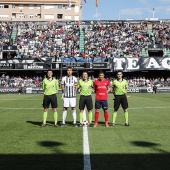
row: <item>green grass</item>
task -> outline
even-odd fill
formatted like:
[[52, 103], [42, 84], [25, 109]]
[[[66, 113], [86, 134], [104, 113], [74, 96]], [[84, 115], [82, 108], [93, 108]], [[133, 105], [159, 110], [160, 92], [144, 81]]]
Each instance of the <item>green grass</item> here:
[[[53, 127], [53, 116], [51, 108], [48, 115], [48, 125], [45, 129], [39, 127], [42, 121], [42, 101], [43, 95], [17, 95], [1, 95], [0, 100], [0, 118], [1, 122], [0, 127], [0, 169], [68, 169], [80, 170], [83, 169], [83, 132], [82, 128], [74, 128], [72, 125], [72, 116], [70, 108], [67, 119], [68, 125], [64, 128], [57, 128]], [[122, 109], [119, 111], [115, 127], [106, 128], [103, 124], [104, 119], [102, 110], [100, 113], [100, 122], [101, 122], [97, 128], [88, 128], [92, 170], [117, 169], [135, 170], [138, 169], [169, 169], [170, 151], [170, 115], [169, 108], [170, 94], [159, 94], [155, 95], [149, 94], [130, 94], [129, 105], [129, 121], [131, 126], [129, 128], [124, 126], [124, 117]], [[109, 94], [109, 114], [111, 122], [113, 109], [113, 96]], [[62, 101], [59, 95], [58, 100], [59, 105], [58, 112], [60, 122], [62, 117]], [[77, 110], [77, 121], [79, 118]]]

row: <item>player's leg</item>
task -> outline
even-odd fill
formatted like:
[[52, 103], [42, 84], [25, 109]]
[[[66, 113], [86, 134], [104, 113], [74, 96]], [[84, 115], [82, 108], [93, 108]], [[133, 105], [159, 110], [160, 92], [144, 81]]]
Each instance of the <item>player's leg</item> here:
[[117, 112], [120, 106], [120, 96], [115, 96], [114, 105], [114, 110], [112, 118], [112, 122], [111, 126], [114, 126], [116, 121], [117, 116]]
[[73, 125], [75, 127], [77, 127], [76, 121], [77, 117], [76, 112], [76, 98], [69, 98], [69, 102], [70, 106], [72, 109]]
[[60, 126], [58, 124], [58, 116], [57, 109], [56, 108], [52, 108], [54, 115], [54, 126], [56, 127]]
[[65, 125], [66, 118], [67, 116], [67, 112], [69, 105], [69, 98], [63, 98], [63, 110], [62, 119], [62, 123], [61, 127], [64, 127]]
[[95, 103], [95, 113], [94, 118], [95, 120], [94, 127], [97, 127], [98, 126], [99, 112], [99, 111], [101, 107], [101, 101], [100, 100], [96, 100]]
[[57, 98], [56, 94], [54, 95], [52, 95], [51, 98], [51, 104], [54, 115], [54, 126], [58, 127], [58, 119], [57, 106], [58, 108]]
[[43, 117], [43, 125], [42, 123], [41, 127], [45, 127], [46, 125], [47, 116], [48, 112], [48, 108], [44, 108]]
[[128, 103], [126, 95], [124, 95], [123, 97], [122, 95], [121, 104], [124, 111], [125, 125], [125, 126], [129, 126], [129, 119], [128, 116], [129, 118], [128, 113], [128, 109], [127, 111], [128, 107]]
[[79, 124], [80, 122], [80, 126], [82, 126], [83, 120], [83, 114], [85, 107], [85, 98], [82, 96], [80, 96], [79, 104], [80, 114], [79, 116], [80, 120]]
[[129, 118], [128, 114], [128, 110], [126, 109], [124, 109], [124, 114], [125, 122], [125, 126], [130, 126], [129, 123], [129, 119], [128, 116]]
[[89, 125], [91, 125], [92, 121], [92, 115], [93, 103], [92, 98], [93, 97], [89, 96], [87, 97], [86, 98], [86, 104], [85, 102], [88, 112], [88, 117]]
[[109, 127], [108, 120], [108, 116], [109, 118], [108, 113], [108, 101], [107, 100], [103, 100], [102, 103], [102, 107], [104, 112], [105, 124], [106, 127]]
[[43, 125], [42, 123], [41, 127], [45, 127], [46, 125], [47, 116], [48, 112], [49, 104], [50, 106], [50, 101], [49, 96], [45, 95], [44, 94], [43, 103], [44, 110], [43, 115]]
[[62, 124], [64, 127], [66, 119], [67, 115], [67, 109], [69, 108], [63, 107], [63, 111], [62, 120]]

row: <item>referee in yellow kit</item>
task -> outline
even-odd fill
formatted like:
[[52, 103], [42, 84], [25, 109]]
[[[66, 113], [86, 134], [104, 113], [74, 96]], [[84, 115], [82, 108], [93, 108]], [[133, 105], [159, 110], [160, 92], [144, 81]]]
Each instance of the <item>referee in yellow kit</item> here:
[[42, 88], [44, 92], [43, 107], [44, 107], [43, 120], [43, 125], [42, 123], [41, 127], [45, 127], [46, 126], [46, 122], [48, 110], [50, 103], [52, 108], [54, 115], [54, 126], [57, 127], [58, 127], [57, 120], [58, 120], [57, 107], [58, 106], [57, 102], [57, 98], [56, 93], [57, 93], [59, 88], [58, 82], [59, 81], [54, 78], [53, 79], [53, 74], [52, 70], [49, 69], [47, 72], [47, 78], [44, 79], [43, 82]]
[[127, 93], [128, 85], [127, 81], [124, 79], [123, 78], [123, 73], [122, 71], [118, 71], [117, 73], [117, 77], [113, 82], [112, 84], [113, 94], [115, 96], [114, 103], [114, 107], [113, 120], [111, 126], [115, 126], [116, 116], [117, 118], [117, 112], [120, 106], [120, 103], [124, 111], [125, 122], [125, 126], [129, 127], [130, 126], [128, 120], [128, 103], [126, 93]]

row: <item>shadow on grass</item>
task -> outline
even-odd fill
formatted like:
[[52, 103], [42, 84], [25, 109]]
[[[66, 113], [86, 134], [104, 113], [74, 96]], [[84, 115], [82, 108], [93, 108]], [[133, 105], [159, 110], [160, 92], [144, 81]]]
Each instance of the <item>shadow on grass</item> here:
[[27, 123], [39, 126], [43, 123], [42, 122], [34, 121], [26, 121], [26, 123]]
[[60, 149], [58, 147], [65, 145], [64, 143], [52, 141], [40, 141], [42, 142], [38, 142], [37, 144], [43, 147], [45, 147], [51, 150], [51, 152], [58, 154], [61, 153]]
[[139, 141], [135, 141], [131, 142], [133, 145], [141, 147], [151, 147], [160, 146], [160, 144], [155, 143], [151, 142]]
[[[42, 122], [41, 120], [41, 122], [35, 121], [26, 121], [26, 123], [32, 124], [37, 126], [41, 126]], [[51, 121], [47, 121], [46, 124], [48, 126], [53, 126], [54, 124], [55, 123]]]
[[[35, 121], [26, 121], [26, 123], [32, 124], [37, 126], [41, 126], [42, 122], [41, 120], [41, 122]], [[54, 125], [54, 121], [47, 121], [46, 124], [48, 126], [53, 126]], [[66, 122], [66, 125], [71, 126], [73, 126], [73, 122]], [[63, 122], [58, 122], [58, 125], [61, 125], [62, 123]]]
[[[98, 121], [98, 124], [101, 125], [105, 126], [105, 122], [103, 121]], [[121, 123], [123, 124], [115, 124], [115, 126], [125, 126], [125, 124]], [[93, 121], [93, 123], [94, 123], [94, 122]], [[110, 124], [110, 123], [109, 122], [109, 124]]]
[[[83, 155], [81, 154], [71, 154], [58, 153], [54, 154], [9, 154], [11, 155], [0, 154], [0, 169], [3, 170], [11, 170], [9, 169], [18, 170], [44, 170], [48, 169], [53, 170], [53, 169], [60, 170], [83, 170]], [[91, 162], [92, 170], [106, 170], [110, 169], [127, 170], [144, 170], [142, 169], [149, 170], [169, 170], [169, 166], [170, 154], [91, 154], [90, 156], [91, 158]]]
[[55, 147], [59, 146], [64, 145], [64, 144], [60, 142], [46, 141], [41, 141], [43, 142], [38, 142], [38, 145], [45, 147]]
[[131, 144], [139, 147], [151, 148], [153, 150], [160, 153], [165, 153], [170, 154], [170, 152], [168, 152], [162, 149], [158, 148], [160, 145], [160, 144], [155, 143], [151, 142], [141, 141], [135, 141], [131, 142]]

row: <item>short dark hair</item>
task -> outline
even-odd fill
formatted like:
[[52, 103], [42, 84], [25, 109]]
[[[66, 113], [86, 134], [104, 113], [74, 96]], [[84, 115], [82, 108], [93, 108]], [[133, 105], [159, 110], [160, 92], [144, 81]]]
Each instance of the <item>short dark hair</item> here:
[[123, 74], [123, 71], [122, 70], [119, 70], [115, 73], [118, 74], [119, 72]]
[[52, 71], [52, 69], [48, 69], [47, 72], [50, 71]]
[[98, 75], [103, 74], [105, 75], [103, 71], [101, 70], [100, 70]]
[[83, 71], [82, 74], [83, 75], [85, 73], [89, 74], [88, 73], [87, 71]]
[[71, 67], [67, 67], [67, 71], [69, 69], [73, 70], [73, 68]]

